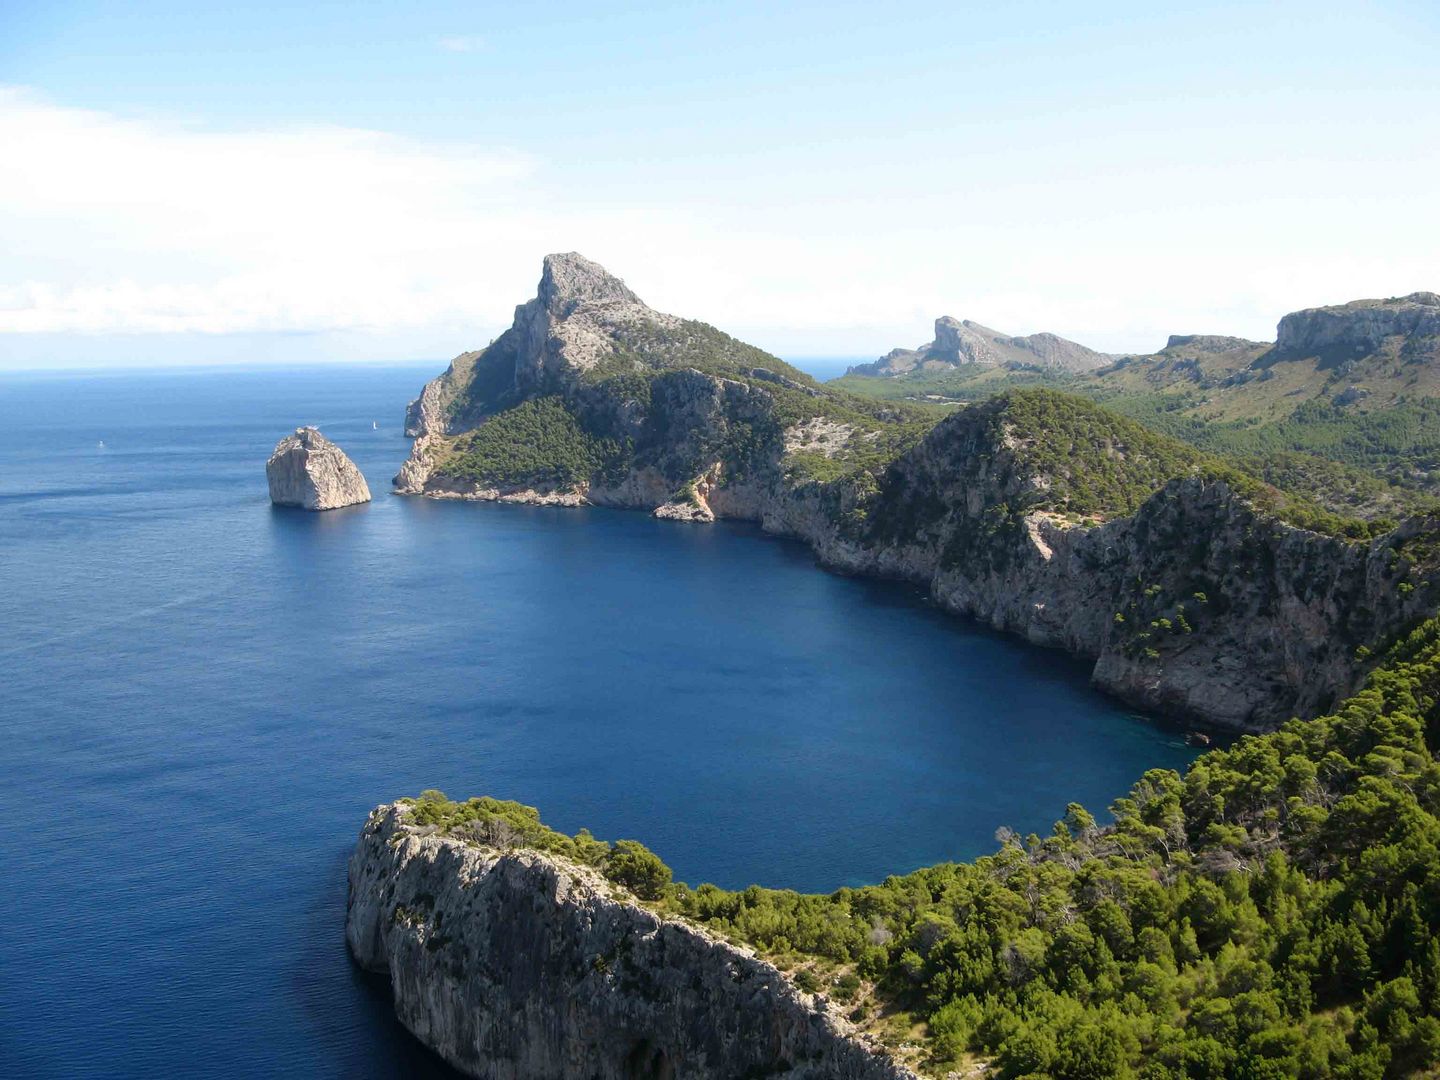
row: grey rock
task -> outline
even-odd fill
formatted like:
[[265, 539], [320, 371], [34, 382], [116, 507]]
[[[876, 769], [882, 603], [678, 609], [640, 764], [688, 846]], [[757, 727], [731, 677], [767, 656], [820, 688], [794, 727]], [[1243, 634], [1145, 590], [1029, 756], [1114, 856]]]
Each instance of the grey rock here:
[[790, 1080], [917, 1080], [914, 1073], [893, 1063], [821, 998], [802, 993], [771, 964], [693, 924], [649, 911], [588, 867], [534, 849], [497, 850], [407, 824], [408, 806], [393, 803], [373, 810], [350, 860], [346, 937], [351, 953], [364, 968], [389, 974], [397, 1017], [417, 1038], [462, 1072], [486, 1080], [685, 1078], [696, 1080], [759, 1076]]
[[313, 427], [302, 427], [279, 441], [266, 464], [266, 474], [272, 503], [283, 506], [293, 506], [315, 511], [328, 510], [371, 501], [371, 493], [361, 472], [342, 450]]

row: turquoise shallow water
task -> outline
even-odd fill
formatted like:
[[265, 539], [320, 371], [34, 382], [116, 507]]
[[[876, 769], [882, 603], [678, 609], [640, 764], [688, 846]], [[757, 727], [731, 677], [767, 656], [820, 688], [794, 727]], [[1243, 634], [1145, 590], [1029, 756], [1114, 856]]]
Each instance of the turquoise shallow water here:
[[[65, 377], [0, 376], [0, 860], [0, 1073], [27, 1076], [280, 1075], [391, 1078], [439, 1069], [393, 1022], [384, 990], [352, 970], [343, 947], [345, 857], [372, 804], [433, 785], [457, 796], [484, 792], [537, 804], [556, 827], [644, 839], [687, 880], [825, 890], [991, 849], [997, 825], [1044, 831], [1074, 798], [1098, 810], [1149, 766], [1180, 766], [1193, 755], [1174, 734], [1139, 719], [1087, 687], [1084, 665], [931, 611], [910, 588], [821, 573], [805, 549], [740, 525], [680, 526], [625, 512], [466, 505], [389, 497], [387, 481], [408, 450], [398, 421], [430, 367]], [[371, 505], [317, 516], [268, 506], [262, 463], [279, 435], [313, 422], [353, 454], [377, 495]]]

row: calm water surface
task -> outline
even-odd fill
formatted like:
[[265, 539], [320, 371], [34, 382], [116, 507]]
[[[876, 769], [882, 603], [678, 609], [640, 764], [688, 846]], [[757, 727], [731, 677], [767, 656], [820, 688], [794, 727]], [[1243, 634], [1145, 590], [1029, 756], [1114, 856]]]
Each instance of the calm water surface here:
[[[1100, 809], [1148, 766], [1180, 766], [1192, 755], [1173, 734], [1153, 727], [1087, 688], [1084, 666], [928, 610], [911, 589], [818, 572], [805, 548], [739, 525], [681, 526], [626, 512], [483, 506], [395, 498], [385, 491], [407, 449], [399, 418], [433, 365], [407, 368], [0, 378], [0, 1074], [26, 1077], [159, 1075], [393, 1077], [441, 1070], [393, 1022], [385, 990], [351, 968], [343, 944], [346, 857], [367, 811], [378, 802], [434, 785], [457, 797], [484, 792], [537, 804], [555, 827], [645, 840], [687, 880], [825, 890], [991, 849], [997, 825], [1044, 831], [1074, 798]], [[315, 423], [356, 458], [377, 497], [371, 505], [320, 515], [269, 507], [262, 465], [277, 438], [300, 423]]]

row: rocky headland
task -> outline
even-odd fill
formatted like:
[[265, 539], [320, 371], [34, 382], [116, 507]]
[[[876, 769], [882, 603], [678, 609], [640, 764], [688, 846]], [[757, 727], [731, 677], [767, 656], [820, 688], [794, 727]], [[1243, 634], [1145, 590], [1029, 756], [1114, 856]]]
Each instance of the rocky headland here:
[[314, 511], [329, 510], [371, 501], [371, 493], [361, 471], [338, 446], [312, 427], [302, 427], [279, 441], [266, 464], [266, 472], [271, 502], [276, 505], [297, 507]]
[[[1273, 728], [1292, 715], [1315, 715], [1354, 690], [1368, 669], [1364, 658], [1436, 608], [1434, 522], [1420, 518], [1376, 535], [1344, 535], [1267, 485], [1088, 402], [1049, 390], [1012, 391], [939, 419], [912, 406], [869, 400], [822, 386], [792, 367], [707, 325], [654, 311], [599, 265], [572, 254], [547, 257], [537, 297], [517, 308], [514, 325], [486, 350], [463, 354], [411, 404], [406, 423], [416, 442], [395, 483], [398, 492], [435, 497], [642, 509], [672, 520], [743, 519], [809, 544], [827, 568], [915, 581], [945, 608], [1094, 660], [1095, 683], [1137, 706], [1185, 719], [1251, 731]], [[1178, 354], [1254, 345], [1190, 336], [1172, 344]]]
[[388, 973], [398, 1017], [418, 1038], [461, 1072], [488, 1080], [541, 1080], [580, 1076], [602, 1080], [700, 1080], [755, 1076], [789, 1080], [914, 1080], [915, 1074], [891, 1061], [822, 997], [806, 993], [752, 951], [678, 918], [657, 914], [592, 867], [551, 852], [445, 834], [434, 825], [414, 825], [412, 807], [403, 802], [379, 807], [371, 814], [350, 861], [346, 938], [354, 958], [368, 970]]

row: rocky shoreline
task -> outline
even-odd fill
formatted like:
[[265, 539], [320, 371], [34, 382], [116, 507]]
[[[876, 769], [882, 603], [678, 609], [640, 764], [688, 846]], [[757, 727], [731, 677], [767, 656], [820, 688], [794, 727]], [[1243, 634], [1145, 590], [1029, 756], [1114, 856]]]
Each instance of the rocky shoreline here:
[[[942, 562], [943, 544], [915, 544], [877, 550], [839, 536], [804, 505], [786, 505], [764, 497], [719, 498], [698, 507], [670, 501], [656, 506], [619, 499], [614, 492], [481, 490], [404, 492], [430, 498], [560, 507], [596, 506], [649, 512], [658, 519], [696, 523], [731, 520], [757, 524], [769, 535], [806, 542], [825, 571], [917, 584], [940, 609], [1093, 661], [1092, 681], [1099, 688], [1136, 707], [1176, 722], [1233, 731], [1269, 731], [1293, 715], [1316, 715], [1353, 691], [1364, 677], [1353, 650], [1331, 636], [1333, 627], [1349, 618], [1365, 620], [1361, 636], [1383, 638], [1425, 609], [1429, 597], [1397, 594], [1390, 553], [1425, 527], [1415, 522], [1370, 545], [1357, 545], [1262, 518], [1222, 483], [1178, 481], [1145, 514], [1145, 521], [1175, 516], [1211, 539], [1207, 561], [1232, 580], [1231, 611], [1238, 600], [1253, 610], [1253, 616], [1233, 618], [1223, 640], [1188, 648], [1165, 665], [1126, 648], [1125, 634], [1116, 631], [1116, 600], [1126, 598], [1125, 582], [1146, 579], [1140, 594], [1166, 581], [1148, 600], [1181, 591], [1186, 570], [1139, 551], [1131, 518], [1090, 528], [1062, 523], [1042, 512], [1026, 516], [1024, 537], [1014, 549], [1015, 564], [1003, 574], [978, 577]], [[1246, 581], [1245, 565], [1261, 558], [1249, 543], [1257, 526], [1268, 531], [1277, 557], [1296, 588], [1281, 588], [1282, 577]], [[1269, 665], [1297, 675], [1292, 681], [1263, 671]], [[1116, 550], [1127, 550], [1133, 558], [1115, 560]]]

